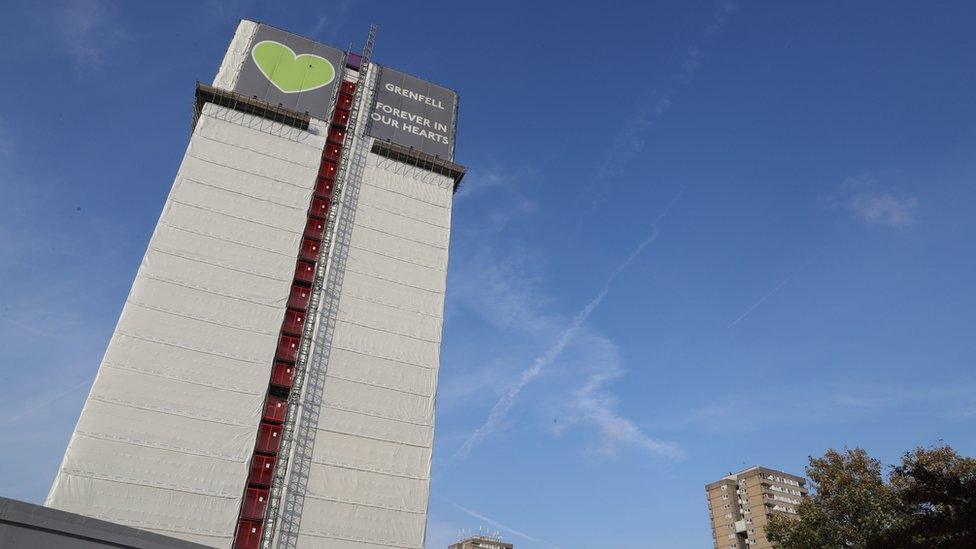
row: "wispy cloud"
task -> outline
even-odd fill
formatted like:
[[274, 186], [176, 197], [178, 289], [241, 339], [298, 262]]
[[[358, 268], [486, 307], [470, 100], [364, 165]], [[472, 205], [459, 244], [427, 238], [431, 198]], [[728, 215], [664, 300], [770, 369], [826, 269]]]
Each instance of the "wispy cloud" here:
[[315, 37], [323, 30], [330, 19], [329, 14], [322, 14], [316, 21], [316, 22], [309, 30], [305, 35], [306, 36]]
[[[523, 390], [542, 374], [544, 370], [553, 364], [576, 336], [587, 319], [599, 308], [616, 278], [637, 259], [640, 255], [659, 235], [657, 224], [662, 220], [681, 197], [680, 192], [653, 222], [650, 234], [638, 244], [635, 248], [611, 273], [602, 287], [590, 301], [574, 315], [568, 326], [561, 330], [548, 348], [531, 362], [530, 366], [521, 372], [516, 383], [505, 393], [499, 399], [492, 408], [486, 420], [473, 432], [444, 465], [445, 470], [455, 462], [467, 457], [471, 451], [502, 426], [509, 413]], [[606, 426], [615, 437], [614, 428], [611, 424], [614, 418], [612, 414], [603, 413], [608, 403], [604, 398], [601, 405], [595, 401], [590, 405], [593, 418], [601, 414], [601, 427]], [[618, 422], [615, 429], [621, 429], [625, 427]]]
[[953, 420], [962, 421], [967, 421], [976, 420], [976, 398], [970, 398], [968, 401], [959, 403], [946, 412], [946, 417]]
[[466, 458], [470, 452], [500, 427], [522, 391], [542, 373], [543, 369], [552, 364], [559, 356], [576, 334], [577, 330], [600, 304], [610, 288], [606, 287], [575, 316], [569, 326], [561, 333], [556, 341], [541, 355], [536, 358], [529, 367], [522, 372], [516, 384], [507, 391], [496, 403], [491, 410], [487, 419], [481, 426], [476, 429], [446, 463], [444, 467], [448, 467], [457, 460]]
[[514, 200], [511, 207], [499, 210], [491, 214], [490, 218], [490, 229], [496, 232], [499, 232], [506, 227], [514, 218], [529, 215], [537, 212], [538, 206], [535, 201], [525, 197], [519, 197]]
[[76, 68], [80, 70], [101, 69], [105, 63], [106, 52], [123, 41], [127, 35], [122, 25], [117, 21], [109, 3], [103, 0], [68, 0], [54, 10], [53, 21], [56, 32], [65, 51], [73, 58]]
[[[327, 10], [315, 20], [314, 24], [304, 35], [312, 38], [327, 39], [333, 37], [338, 29], [342, 27], [347, 17], [349, 10], [353, 3], [351, 0], [344, 0], [329, 5]], [[319, 35], [327, 30], [324, 36]]]
[[450, 376], [446, 376], [438, 382], [437, 397], [438, 412], [461, 406], [465, 409], [469, 409], [472, 399], [491, 399], [499, 397], [504, 389], [512, 385], [516, 379], [509, 370], [508, 355], [488, 357], [484, 362], [476, 362], [477, 357], [473, 357], [469, 368], [455, 368]]
[[[575, 415], [569, 418], [569, 423], [583, 423], [595, 426], [600, 433], [601, 443], [597, 450], [599, 454], [610, 457], [615, 456], [621, 447], [630, 447], [645, 451], [655, 456], [677, 459], [684, 457], [684, 451], [675, 444], [648, 436], [635, 422], [618, 412], [618, 397], [607, 387], [624, 374], [617, 348], [608, 338], [595, 334], [588, 334], [586, 346], [591, 349], [592, 361], [588, 366], [591, 372], [582, 386], [575, 394], [573, 401]], [[565, 425], [560, 425], [559, 430], [565, 429]]]
[[487, 191], [496, 190], [501, 187], [509, 187], [515, 185], [525, 186], [536, 175], [535, 170], [526, 168], [518, 170], [507, 170], [497, 167], [477, 167], [470, 170], [463, 180], [454, 200], [464, 200]]
[[538, 544], [558, 549], [558, 545], [515, 529], [475, 511], [462, 506], [451, 500], [444, 499], [449, 503], [462, 512], [472, 517], [480, 520], [493, 527], [510, 533], [525, 540]]
[[[804, 398], [793, 398], [795, 386], [770, 386], [765, 389], [768, 398], [748, 400], [730, 398], [722, 401], [704, 403], [684, 414], [654, 422], [651, 427], [663, 431], [698, 429], [704, 432], [723, 435], [736, 435], [783, 426], [795, 427], [821, 424], [844, 423], [882, 416], [898, 411], [914, 411], [953, 421], [971, 421], [976, 418], [972, 411], [976, 409], [976, 387], [971, 379], [950, 385], [940, 383], [911, 385], [848, 380], [842, 383], [824, 383], [806, 386], [804, 390]], [[771, 406], [777, 410], [775, 414], [768, 413]]]
[[547, 305], [547, 298], [537, 291], [536, 260], [514, 246], [503, 254], [483, 245], [466, 255], [464, 263], [458, 265], [452, 277], [449, 304], [450, 308], [461, 307], [475, 311], [478, 315], [496, 327], [524, 332], [536, 332], [551, 327], [555, 320], [541, 311], [542, 306]]
[[690, 45], [686, 49], [678, 71], [673, 77], [671, 82], [645, 98], [614, 138], [609, 152], [597, 171], [598, 178], [602, 180], [622, 176], [626, 163], [637, 157], [644, 148], [645, 141], [642, 135], [654, 122], [668, 111], [676, 97], [680, 88], [688, 83], [692, 77], [702, 66], [707, 46], [722, 33], [737, 5], [730, 0], [724, 0], [718, 4], [696, 42]]
[[955, 384], [934, 383], [922, 383], [909, 385], [878, 382], [855, 383], [839, 388], [824, 388], [826, 401], [847, 410], [871, 413], [879, 413], [915, 405], [942, 408], [939, 413], [950, 416], [959, 404], [976, 404], [976, 392], [973, 380], [960, 378]]
[[856, 218], [873, 225], [899, 229], [905, 229], [915, 223], [915, 211], [919, 200], [913, 196], [897, 196], [891, 192], [879, 188], [877, 180], [870, 175], [866, 174], [849, 178], [842, 183], [839, 190], [829, 200], [834, 207], [845, 211], [852, 215]]
[[[495, 246], [498, 237], [517, 221], [537, 214], [538, 204], [524, 193], [525, 187], [535, 171], [528, 168], [509, 170], [494, 168], [472, 168], [455, 199], [456, 205], [464, 197], [464, 207], [479, 218], [478, 222], [470, 227], [456, 228], [452, 240], [464, 255], [454, 258], [452, 263], [451, 290], [448, 294], [448, 314], [458, 306], [475, 311], [496, 327], [533, 331], [548, 328], [553, 320], [541, 312], [540, 301], [546, 299], [537, 291], [539, 258], [524, 251], [514, 239], [505, 239], [506, 245], [502, 250]], [[482, 193], [491, 190], [490, 200], [482, 200]]]

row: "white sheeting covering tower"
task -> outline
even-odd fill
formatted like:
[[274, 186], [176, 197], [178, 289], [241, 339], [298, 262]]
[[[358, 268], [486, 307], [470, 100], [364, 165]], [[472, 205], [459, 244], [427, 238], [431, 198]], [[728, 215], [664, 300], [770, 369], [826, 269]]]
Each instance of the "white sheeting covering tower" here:
[[434, 176], [418, 168], [405, 168], [385, 158], [370, 153], [357, 203], [325, 381], [297, 546], [357, 548], [374, 547], [423, 547], [434, 422], [434, 396], [437, 378], [447, 265], [453, 180], [445, 176]]
[[[47, 500], [48, 506], [217, 547], [239, 546], [235, 533], [293, 276], [330, 122], [311, 118], [306, 131], [208, 102], [201, 110], [183, 160]], [[424, 542], [453, 192], [464, 168], [447, 175], [377, 153], [371, 138], [363, 135], [353, 146], [362, 146], [366, 166], [334, 207], [339, 209], [337, 231], [345, 232], [322, 257], [341, 286], [322, 290], [336, 293], [315, 321], [317, 331], [331, 319], [332, 333], [313, 348], [307, 377], [318, 380], [318, 390], [301, 395], [305, 455], [292, 455], [282, 497], [292, 504], [283, 506], [276, 546], [355, 549], [381, 547], [422, 548]], [[245, 20], [240, 26], [214, 83], [217, 88], [233, 89], [236, 68], [244, 62], [257, 25]]]

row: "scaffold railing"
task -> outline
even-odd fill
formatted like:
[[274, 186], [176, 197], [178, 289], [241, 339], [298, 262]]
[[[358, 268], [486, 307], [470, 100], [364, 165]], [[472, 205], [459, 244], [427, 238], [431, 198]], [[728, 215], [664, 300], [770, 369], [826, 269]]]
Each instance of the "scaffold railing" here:
[[[371, 58], [378, 27], [371, 25], [361, 56], [353, 105], [346, 128], [347, 140], [351, 139], [351, 154], [344, 154], [341, 158], [332, 194], [332, 207], [329, 212], [312, 286], [307, 318], [315, 320], [304, 325], [300, 348], [295, 364], [295, 376], [289, 396], [288, 412], [282, 430], [282, 438], [268, 500], [265, 524], [261, 544], [262, 549], [271, 549], [277, 539], [277, 547], [296, 547], [304, 495], [308, 479], [308, 465], [314, 440], [306, 431], [316, 429], [318, 404], [313, 400], [322, 396], [319, 388], [311, 394], [313, 386], [305, 388], [309, 365], [312, 361], [313, 338], [318, 334], [315, 344], [316, 351], [322, 350], [324, 336], [333, 328], [339, 293], [335, 281], [341, 282], [341, 271], [345, 259], [332, 252], [337, 247], [337, 227], [340, 216], [348, 215], [345, 209], [356, 206], [342, 197], [347, 194], [356, 196], [366, 162], [368, 147], [364, 124], [360, 124], [361, 112], [368, 111], [372, 99]], [[340, 86], [336, 86], [332, 102], [334, 111]]]

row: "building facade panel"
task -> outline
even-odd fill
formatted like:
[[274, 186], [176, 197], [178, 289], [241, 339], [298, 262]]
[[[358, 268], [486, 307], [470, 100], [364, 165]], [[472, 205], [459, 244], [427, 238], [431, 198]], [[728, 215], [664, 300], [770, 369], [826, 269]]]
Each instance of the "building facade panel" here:
[[[310, 196], [324, 138], [308, 135], [303, 143], [274, 136], [274, 124], [263, 121], [263, 127], [226, 123], [243, 115], [208, 104], [197, 122], [185, 156], [126, 303], [46, 504], [52, 507], [216, 546], [230, 546], [262, 407], [263, 391], [270, 373], [283, 306], [273, 311], [270, 306], [283, 304], [289, 292], [297, 245], [289, 256], [281, 252], [297, 238], [259, 240], [260, 248], [211, 234], [230, 227], [248, 227], [255, 233], [278, 230], [301, 233], [306, 212], [271, 201], [283, 185], [298, 188], [294, 196]], [[281, 158], [260, 157], [251, 151], [262, 147]], [[238, 192], [230, 185], [245, 180]], [[228, 172], [241, 174], [238, 180], [227, 177]]]
[[158, 486], [168, 489], [185, 492], [192, 492], [224, 498], [238, 496], [234, 491], [239, 481], [240, 469], [235, 467], [215, 467], [212, 456], [198, 456], [175, 450], [144, 451], [141, 447], [135, 447], [128, 441], [102, 440], [80, 436], [75, 442], [75, 451], [65, 461], [62, 471], [79, 477], [97, 478], [148, 486]]
[[155, 376], [162, 379], [174, 379], [213, 389], [222, 389], [245, 394], [259, 394], [265, 380], [257, 381], [258, 376], [264, 371], [264, 365], [218, 356], [187, 348], [148, 340], [129, 337], [116, 333], [110, 341], [101, 366], [130, 370]]
[[306, 503], [305, 512], [303, 516], [302, 533], [316, 539], [316, 543], [307, 547], [331, 547], [342, 546], [336, 542], [351, 541], [367, 544], [366, 547], [397, 547], [413, 549], [422, 549], [426, 519], [425, 512], [414, 513], [318, 499], [309, 498]]
[[369, 383], [403, 392], [426, 395], [433, 394], [436, 381], [436, 373], [434, 369], [410, 364], [386, 358], [367, 355], [353, 351], [349, 351], [332, 346], [328, 375], [341, 379]]
[[444, 304], [444, 296], [436, 292], [432, 292], [421, 288], [413, 288], [396, 281], [382, 278], [365, 273], [359, 273], [346, 268], [343, 286], [344, 296], [349, 299], [353, 298], [382, 304], [409, 312], [415, 312], [436, 318], [441, 318]]
[[[199, 288], [184, 286], [153, 278], [143, 277], [134, 284], [133, 295], [128, 302], [139, 307], [167, 312], [255, 334], [273, 336], [277, 333], [267, 331], [267, 327], [280, 320], [282, 308], [248, 301]], [[279, 301], [283, 300], [285, 296], [279, 296]]]
[[374, 507], [406, 511], [414, 513], [422, 513], [425, 509], [415, 495], [427, 492], [427, 484], [424, 480], [333, 465], [319, 464], [312, 472], [309, 478], [308, 497], [357, 504], [367, 507]]
[[411, 424], [372, 415], [332, 407], [329, 414], [323, 415], [318, 425], [319, 430], [350, 435], [361, 436], [366, 438], [403, 444], [418, 447], [430, 447], [433, 435], [433, 426]]
[[442, 323], [440, 317], [407, 310], [354, 296], [342, 301], [340, 305], [339, 318], [352, 322], [364, 319], [369, 319], [371, 328], [388, 332], [399, 332], [403, 335], [423, 341], [438, 341], [442, 330]]

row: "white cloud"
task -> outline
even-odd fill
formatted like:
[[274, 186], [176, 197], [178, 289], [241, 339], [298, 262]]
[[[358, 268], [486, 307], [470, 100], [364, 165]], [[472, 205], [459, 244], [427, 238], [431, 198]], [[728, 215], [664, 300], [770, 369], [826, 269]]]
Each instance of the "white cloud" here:
[[536, 202], [530, 199], [519, 196], [513, 200], [510, 207], [497, 210], [490, 215], [490, 225], [489, 229], [495, 232], [501, 232], [514, 218], [525, 216], [536, 213], [538, 209]]
[[[882, 384], [864, 381], [848, 381], [841, 384], [821, 384], [804, 387], [804, 398], [792, 398], [794, 386], [770, 386], [765, 389], [769, 397], [765, 399], [728, 398], [721, 401], [705, 403], [683, 415], [657, 420], [651, 426], [663, 432], [693, 429], [712, 434], [724, 435], [749, 433], [787, 426], [793, 427], [822, 424], [839, 424], [882, 416], [897, 411], [915, 411], [956, 421], [970, 421], [974, 416], [965, 413], [974, 410], [976, 388], [971, 380], [964, 380], [954, 385], [936, 384]], [[769, 414], [770, 407], [775, 408], [776, 414]]]
[[116, 19], [108, 3], [103, 0], [68, 0], [54, 11], [54, 26], [63, 47], [73, 59], [78, 70], [91, 69], [99, 69], [104, 65], [106, 52], [120, 44], [127, 35], [124, 29]]
[[720, 4], [719, 8], [714, 12], [712, 20], [706, 27], [704, 33], [704, 37], [708, 39], [722, 32], [728, 23], [729, 18], [733, 12], [739, 8], [733, 0], [726, 0]]
[[835, 208], [843, 209], [855, 217], [870, 224], [899, 229], [904, 229], [915, 223], [915, 211], [918, 204], [918, 198], [911, 196], [897, 196], [888, 191], [879, 189], [876, 179], [866, 174], [856, 177], [849, 178], [843, 182], [838, 192], [831, 200]]
[[525, 187], [530, 183], [530, 179], [535, 176], [535, 171], [528, 168], [517, 170], [507, 170], [497, 166], [491, 167], [480, 167], [472, 168], [465, 176], [454, 200], [464, 200], [487, 191], [497, 191], [502, 190], [508, 192], [516, 190], [515, 186]]
[[[629, 447], [648, 452], [653, 456], [677, 459], [684, 457], [684, 453], [676, 444], [650, 437], [632, 420], [618, 412], [618, 398], [609, 388], [610, 384], [624, 375], [616, 345], [606, 337], [591, 333], [585, 335], [585, 346], [589, 349], [586, 366], [590, 372], [584, 383], [576, 392], [572, 401], [574, 409], [567, 422], [595, 426], [599, 432], [601, 441], [595, 452], [608, 457], [615, 456], [621, 447]], [[563, 425], [559, 430], [563, 430], [567, 427]]]
[[486, 245], [478, 245], [477, 249], [466, 255], [452, 274], [448, 296], [450, 307], [464, 307], [498, 328], [526, 332], [535, 332], [551, 327], [555, 320], [541, 311], [548, 303], [548, 297], [538, 291], [539, 280], [535, 272], [538, 266], [535, 259], [513, 247], [503, 254]]
[[857, 213], [868, 222], [897, 228], [907, 227], [915, 222], [914, 212], [917, 202], [916, 197], [898, 198], [888, 193], [854, 197], [850, 204], [851, 209]]
[[[623, 165], [637, 157], [645, 146], [645, 141], [640, 135], [669, 109], [678, 92], [680, 86], [686, 84], [701, 67], [706, 53], [705, 47], [722, 33], [737, 5], [731, 1], [721, 2], [705, 26], [698, 41], [688, 46], [682, 59], [680, 68], [672, 79], [672, 83], [664, 87], [663, 91], [649, 95], [634, 111], [627, 116], [627, 121], [614, 138], [609, 152], [597, 172], [598, 179], [604, 180], [608, 178], [619, 177], [623, 174]], [[598, 200], [602, 198], [600, 191], [597, 195]]]
[[976, 399], [970, 397], [970, 398], [960, 403], [949, 410], [945, 414], [947, 418], [959, 421], [968, 421], [976, 419]]
[[[504, 425], [509, 414], [522, 392], [545, 371], [553, 366], [567, 347], [574, 343], [591, 314], [599, 308], [616, 278], [636, 260], [640, 255], [659, 235], [657, 225], [680, 198], [679, 193], [653, 222], [651, 232], [611, 273], [597, 294], [547, 343], [544, 352], [534, 358], [518, 376], [517, 380], [497, 401], [482, 424], [474, 430], [443, 466], [445, 470], [458, 460], [464, 460], [471, 451]], [[616, 402], [604, 385], [611, 379], [621, 374], [618, 365], [600, 374], [587, 376], [577, 394], [577, 422], [595, 425], [601, 430], [604, 450], [615, 449], [622, 444], [632, 444], [663, 456], [676, 457], [681, 453], [676, 446], [658, 441], [647, 436], [631, 421], [616, 412]], [[544, 318], [537, 313], [539, 296], [544, 294], [532, 288], [526, 288], [525, 294], [518, 299], [518, 311], [528, 318]], [[496, 315], [495, 303], [508, 301], [503, 294], [500, 298], [488, 288], [481, 288], [489, 318]], [[520, 280], [517, 276], [508, 278]]]
[[316, 22], [312, 27], [305, 35], [309, 37], [314, 37], [325, 28], [330, 18], [328, 14], [323, 14], [318, 18]]
[[487, 419], [476, 429], [449, 459], [445, 465], [445, 469], [457, 460], [466, 458], [472, 450], [501, 427], [522, 391], [559, 357], [562, 352], [572, 340], [580, 326], [600, 303], [606, 294], [605, 290], [589, 303], [573, 320], [570, 324], [544, 353], [534, 359], [529, 367], [523, 370], [518, 380], [495, 404], [492, 408]]
[[515, 383], [517, 373], [511, 371], [511, 357], [518, 352], [500, 349], [497, 355], [482, 360], [478, 353], [483, 347], [471, 348], [469, 353], [463, 353], [466, 363], [453, 369], [451, 375], [443, 377], [438, 383], [437, 396], [438, 412], [460, 406], [468, 409], [473, 399], [482, 399], [491, 400], [499, 397], [505, 389]]
[[[506, 244], [502, 250], [494, 246], [501, 233], [518, 219], [533, 215], [539, 210], [536, 202], [524, 195], [523, 188], [533, 171], [529, 169], [506, 171], [494, 169], [474, 169], [466, 178], [456, 198], [469, 197], [464, 206], [470, 215], [478, 218], [478, 222], [456, 228], [452, 238], [458, 251], [452, 260], [450, 287], [448, 294], [448, 315], [456, 307], [468, 308], [498, 328], [536, 331], [551, 326], [551, 319], [542, 313], [546, 299], [538, 290], [540, 283], [536, 273], [541, 267], [540, 258], [524, 252], [514, 239], [505, 239]], [[491, 194], [481, 194], [489, 189]]]
[[[332, 38], [343, 25], [347, 18], [349, 10], [353, 3], [351, 0], [344, 0], [330, 5], [327, 13], [323, 13], [316, 21], [314, 25], [303, 35], [313, 38]], [[321, 37], [318, 35], [324, 31], [328, 31]]]

